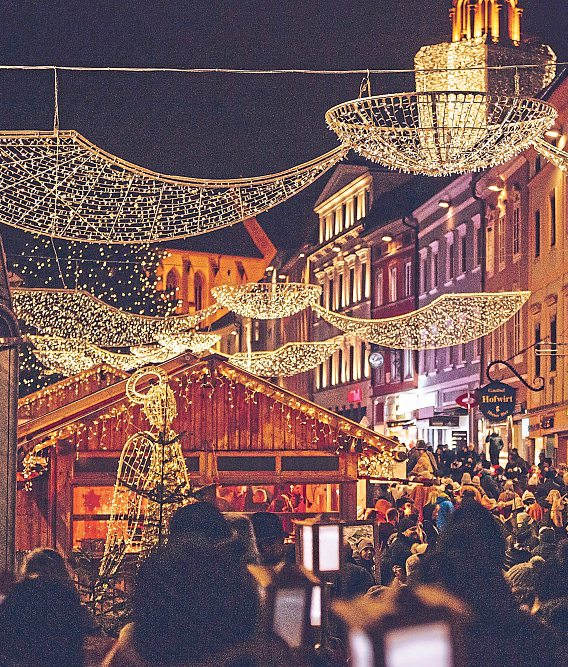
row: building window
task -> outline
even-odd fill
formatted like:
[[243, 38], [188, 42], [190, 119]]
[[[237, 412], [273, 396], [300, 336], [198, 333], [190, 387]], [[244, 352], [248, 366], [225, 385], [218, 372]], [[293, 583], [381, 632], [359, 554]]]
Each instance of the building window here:
[[535, 257], [539, 257], [541, 250], [541, 215], [540, 210], [536, 210], [534, 216], [535, 241]]
[[424, 295], [427, 291], [427, 278], [428, 280], [427, 271], [427, 254], [422, 254], [420, 261], [420, 287], [421, 285], [420, 293]]
[[549, 195], [550, 215], [550, 244], [553, 248], [556, 244], [556, 194], [554, 189]]
[[468, 344], [464, 343], [460, 345], [460, 352], [459, 356], [460, 364], [465, 364], [467, 360], [467, 345]]
[[499, 255], [499, 266], [500, 270], [505, 266], [506, 258], [506, 220], [505, 216], [499, 217], [498, 226], [498, 232], [499, 240], [498, 238], [499, 247], [498, 251]]
[[515, 355], [520, 354], [522, 347], [522, 323], [520, 311], [517, 311], [513, 318], [513, 348], [512, 353]]
[[446, 264], [446, 280], [449, 281], [454, 278], [455, 256], [454, 242], [453, 237], [447, 241]]
[[492, 226], [488, 226], [486, 233], [486, 270], [487, 274], [492, 275], [494, 271], [494, 230]]
[[202, 274], [198, 272], [195, 274], [194, 281], [194, 302], [196, 311], [202, 310], [203, 306], [204, 278]]
[[462, 274], [466, 273], [467, 267], [467, 236], [464, 232], [460, 239], [461, 246], [460, 257], [460, 269]]
[[400, 367], [401, 361], [401, 350], [391, 350], [390, 354], [391, 368], [391, 381], [395, 382], [401, 379]]
[[483, 252], [483, 240], [482, 231], [480, 226], [476, 226], [475, 229], [474, 251], [475, 255], [474, 260], [474, 266], [477, 267], [481, 265], [482, 256]]
[[359, 365], [357, 361], [356, 349], [354, 345], [350, 347], [350, 352], [351, 374], [351, 380], [355, 380], [359, 379]]
[[438, 287], [439, 277], [439, 271], [438, 252], [432, 252], [431, 257], [431, 289], [435, 289]]
[[513, 210], [513, 255], [517, 257], [520, 253], [520, 242], [521, 228], [520, 209], [520, 205], [516, 204]]
[[351, 266], [349, 270], [350, 291], [351, 303], [356, 303], [358, 299], [357, 296], [357, 285], [355, 277], [355, 267]]
[[405, 265], [404, 293], [405, 297], [411, 296], [413, 292], [412, 275], [412, 266], [411, 262], [407, 262]]
[[361, 299], [365, 299], [367, 295], [367, 262], [361, 262], [361, 291], [360, 295]]
[[393, 302], [397, 300], [397, 266], [389, 266], [389, 301]]
[[550, 371], [553, 372], [557, 370], [557, 322], [556, 315], [551, 317], [550, 324], [550, 352], [551, 350], [550, 359]]
[[335, 306], [334, 291], [334, 281], [333, 276], [330, 276], [328, 286], [329, 284], [328, 291], [328, 309], [333, 310]]
[[413, 362], [414, 356], [413, 350], [404, 349], [403, 354], [403, 371], [405, 379], [409, 379], [413, 377], [413, 373], [414, 371], [413, 366], [414, 366]]
[[342, 207], [340, 206], [335, 209], [334, 214], [335, 225], [334, 226], [334, 231], [335, 235], [341, 234], [342, 230]]
[[537, 154], [535, 158], [535, 174], [537, 174], [541, 171], [542, 167], [542, 159], [540, 154]]
[[[539, 323], [535, 325], [534, 332], [534, 343], [535, 351], [539, 353], [539, 349], [541, 340], [541, 328]], [[535, 354], [535, 373], [536, 377], [541, 376], [541, 358], [540, 354]]]
[[344, 296], [344, 279], [343, 270], [342, 268], [339, 270], [338, 283], [337, 308], [341, 308], [345, 305]]
[[333, 235], [333, 214], [331, 213], [326, 216], [326, 221], [325, 225], [326, 231], [326, 240], [332, 239]]
[[383, 275], [383, 271], [379, 269], [377, 274], [376, 283], [376, 305], [381, 307], [384, 303], [384, 294]]
[[253, 323], [253, 338], [254, 342], [259, 342], [260, 338], [260, 320], [254, 318]]

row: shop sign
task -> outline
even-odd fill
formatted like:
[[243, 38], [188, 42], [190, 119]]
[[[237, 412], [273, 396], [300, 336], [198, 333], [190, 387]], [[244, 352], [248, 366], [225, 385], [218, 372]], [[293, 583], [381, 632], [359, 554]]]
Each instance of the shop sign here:
[[459, 416], [453, 415], [437, 415], [429, 419], [429, 423], [430, 427], [459, 427]]
[[456, 403], [459, 407], [464, 408], [473, 408], [477, 406], [478, 402], [473, 392], [467, 392], [462, 394], [456, 398]]
[[496, 381], [488, 384], [478, 389], [477, 393], [479, 408], [485, 418], [490, 421], [497, 422], [501, 421], [510, 416], [514, 413], [516, 402], [516, 389], [502, 382]]
[[356, 388], [358, 389], [352, 389], [348, 391], [348, 395], [347, 402], [352, 403], [361, 402], [362, 400], [362, 392], [361, 388]]
[[378, 351], [370, 353], [369, 359], [369, 363], [372, 368], [381, 368], [384, 364], [384, 357], [382, 353]]

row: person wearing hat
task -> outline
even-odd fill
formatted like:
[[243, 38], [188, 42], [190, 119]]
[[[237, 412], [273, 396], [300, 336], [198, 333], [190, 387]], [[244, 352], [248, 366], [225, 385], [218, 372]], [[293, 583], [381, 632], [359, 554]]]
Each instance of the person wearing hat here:
[[530, 611], [535, 601], [536, 595], [536, 580], [535, 576], [537, 571], [545, 562], [543, 558], [539, 556], [533, 556], [527, 561], [513, 565], [505, 574], [507, 580], [511, 587], [512, 592], [520, 605], [526, 609], [526, 611]]
[[542, 526], [539, 531], [538, 536], [539, 545], [531, 552], [531, 556], [540, 556], [545, 560], [554, 557], [556, 550], [556, 537], [555, 530], [550, 527]]
[[258, 549], [261, 559], [263, 565], [276, 565], [282, 561], [284, 557], [284, 541], [288, 534], [283, 530], [281, 521], [277, 514], [266, 512], [259, 512], [252, 515], [251, 521], [256, 539]]
[[356, 564], [368, 571], [374, 578], [374, 544], [372, 540], [368, 538], [362, 538], [357, 544], [357, 551], [354, 559]]
[[432, 460], [429, 455], [425, 441], [419, 440], [417, 443], [416, 448], [418, 455], [417, 461], [408, 474], [418, 477], [422, 477], [427, 473], [432, 479], [434, 475], [434, 467], [432, 463]]

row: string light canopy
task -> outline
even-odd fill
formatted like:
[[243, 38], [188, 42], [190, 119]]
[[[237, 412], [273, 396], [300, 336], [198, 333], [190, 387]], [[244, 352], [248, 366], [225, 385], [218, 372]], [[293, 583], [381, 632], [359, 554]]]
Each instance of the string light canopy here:
[[248, 353], [240, 353], [234, 354], [229, 357], [230, 362], [256, 375], [263, 377], [286, 377], [295, 375], [315, 368], [322, 363], [341, 346], [343, 338], [338, 337], [321, 342], [290, 342], [272, 351], [264, 351]]
[[539, 152], [542, 156], [561, 170], [568, 173], [568, 152], [565, 151], [550, 143], [541, 137], [539, 137], [533, 141], [533, 145], [537, 152]]
[[556, 109], [545, 102], [533, 98], [474, 92], [436, 92], [427, 91], [363, 97], [340, 104], [328, 110], [325, 117], [329, 127], [335, 132], [344, 146], [352, 148], [364, 157], [393, 169], [432, 176], [444, 176], [448, 174], [470, 172], [504, 163], [531, 145], [532, 141], [550, 127], [557, 116]]
[[318, 302], [322, 291], [319, 285], [300, 283], [284, 282], [280, 283], [249, 283], [241, 286], [229, 285], [223, 285], [211, 289], [211, 293], [218, 303], [242, 316], [257, 319], [275, 319], [290, 316]]
[[0, 222], [35, 233], [78, 241], [113, 244], [158, 242], [197, 235], [234, 224], [257, 215], [288, 199], [309, 185], [340, 160], [347, 151], [343, 146], [315, 159], [282, 172], [260, 177], [231, 180], [196, 179], [160, 174], [130, 163], [103, 150], [74, 131], [50, 131], [0, 132]]
[[132, 371], [150, 363], [162, 363], [189, 350], [197, 354], [207, 351], [220, 340], [220, 335], [214, 334], [192, 332], [178, 336], [171, 336], [163, 339], [163, 344], [144, 347], [140, 346], [132, 349], [130, 354], [113, 352], [102, 348], [82, 339], [30, 335], [28, 337], [33, 346], [33, 354], [45, 368], [44, 374], [58, 374], [69, 376], [81, 373], [100, 364], [106, 364], [113, 368], [124, 371]]
[[426, 306], [407, 314], [383, 319], [368, 319], [354, 318], [325, 309], [318, 305], [314, 307], [322, 318], [342, 331], [354, 335], [363, 340], [385, 347], [399, 349], [435, 349], [462, 344], [485, 336], [505, 323], [520, 309], [530, 296], [528, 291], [484, 293], [464, 293], [444, 294]]
[[127, 312], [108, 305], [86, 291], [61, 289], [14, 288], [12, 292], [13, 306], [18, 318], [41, 334], [63, 338], [85, 340], [100, 347], [125, 347], [155, 342], [160, 336], [170, 336], [187, 332], [219, 309], [217, 303], [194, 314], [164, 317], [143, 316]]

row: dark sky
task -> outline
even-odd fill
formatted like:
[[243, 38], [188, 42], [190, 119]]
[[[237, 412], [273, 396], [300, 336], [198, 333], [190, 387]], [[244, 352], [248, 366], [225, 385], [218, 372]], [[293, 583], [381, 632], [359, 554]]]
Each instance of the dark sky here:
[[[216, 0], [158, 0], [143, 2], [128, 0], [37, 1], [3, 0], [0, 6], [0, 63], [21, 65], [150, 66], [267, 68], [404, 68], [412, 66], [412, 57], [421, 45], [449, 38], [448, 0], [361, 0], [354, 2], [311, 0], [248, 0], [220, 2]], [[130, 161], [160, 171], [196, 177], [233, 177], [259, 175], [277, 171], [314, 157], [336, 146], [335, 136], [325, 127], [323, 115], [332, 104], [356, 97], [361, 76], [264, 76], [177, 74], [63, 73], [60, 78], [61, 128], [76, 129], [103, 148]], [[52, 81], [50, 73], [0, 73], [0, 129], [49, 129], [52, 122]], [[560, 59], [568, 60], [568, 14], [565, 0], [524, 0], [523, 32], [541, 37], [554, 47]], [[308, 193], [260, 218], [278, 244], [293, 244], [311, 206], [323, 184], [319, 181]], [[392, 75], [373, 78], [374, 93], [412, 87], [411, 78], [395, 80]]]

